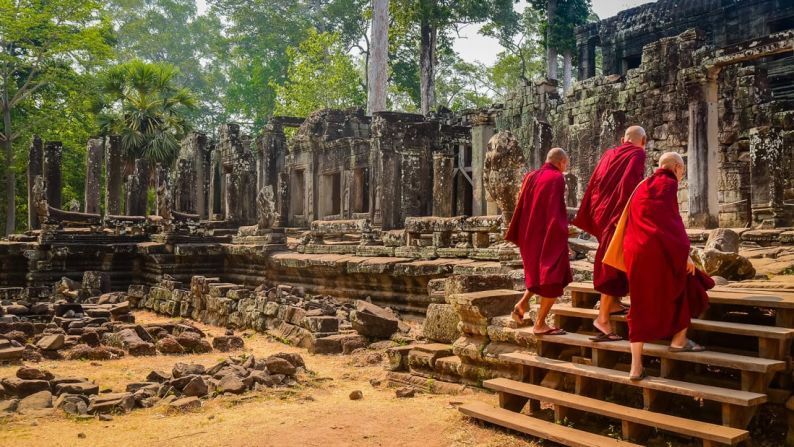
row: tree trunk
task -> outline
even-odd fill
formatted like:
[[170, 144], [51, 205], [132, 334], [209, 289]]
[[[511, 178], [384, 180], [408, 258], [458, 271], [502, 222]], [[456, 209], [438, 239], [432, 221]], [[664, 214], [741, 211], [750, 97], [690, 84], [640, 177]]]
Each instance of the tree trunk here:
[[389, 0], [372, 0], [372, 15], [370, 57], [368, 63], [368, 76], [367, 80], [368, 88], [368, 113], [378, 112], [386, 109], [387, 87], [387, 76], [388, 54]]
[[430, 24], [427, 17], [423, 17], [420, 30], [421, 35], [420, 56], [420, 84], [421, 114], [426, 115], [436, 106], [435, 89], [435, 65], [437, 38], [437, 28]]
[[13, 143], [11, 139], [12, 132], [11, 127], [11, 113], [8, 92], [7, 88], [8, 78], [6, 77], [2, 100], [2, 104], [4, 127], [4, 139], [3, 144], [6, 167], [5, 177], [6, 183], [6, 219], [4, 235], [7, 236], [15, 231], [16, 221], [15, 197], [16, 193], [15, 188], [16, 186], [14, 168], [14, 164]]
[[572, 56], [570, 51], [566, 51], [563, 56], [563, 91], [567, 91], [570, 86], [572, 77]]
[[550, 41], [551, 31], [556, 17], [557, 5], [557, 0], [548, 0], [547, 7], [547, 19], [546, 42], [547, 70], [546, 74], [548, 79], [558, 79], [558, 63], [557, 59], [558, 55], [556, 47], [555, 48], [556, 43]]

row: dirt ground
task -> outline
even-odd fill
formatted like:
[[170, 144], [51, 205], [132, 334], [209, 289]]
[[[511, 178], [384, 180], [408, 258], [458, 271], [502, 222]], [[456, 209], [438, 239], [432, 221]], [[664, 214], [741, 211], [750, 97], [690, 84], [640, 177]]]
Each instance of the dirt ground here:
[[[495, 396], [480, 392], [459, 396], [419, 394], [414, 398], [396, 399], [393, 389], [386, 387], [384, 365], [358, 367], [351, 365], [351, 356], [332, 356], [310, 355], [304, 350], [270, 341], [260, 333], [246, 339], [246, 352], [258, 356], [265, 356], [278, 352], [299, 352], [313, 374], [305, 377], [306, 383], [295, 389], [275, 389], [231, 397], [221, 397], [203, 402], [203, 407], [194, 413], [170, 414], [163, 408], [137, 409], [127, 415], [117, 415], [107, 423], [96, 419], [78, 421], [58, 411], [51, 415], [38, 417], [14, 415], [0, 420], [0, 446], [92, 446], [208, 446], [474, 446], [515, 447], [536, 445], [520, 435], [480, 425], [460, 415], [455, 406], [457, 402], [477, 399], [495, 403]], [[175, 362], [197, 362], [209, 367], [226, 356], [218, 352], [202, 355], [133, 357], [101, 362], [77, 361], [45, 361], [35, 366], [50, 370], [57, 376], [87, 377], [100, 385], [100, 389], [111, 389], [115, 392], [123, 391], [128, 382], [142, 381], [153, 368], [168, 372]], [[139, 322], [155, 322], [164, 318], [148, 313], [136, 313]], [[13, 376], [18, 366], [0, 366], [0, 377]], [[363, 400], [351, 401], [348, 396], [353, 390], [362, 390]], [[209, 333], [221, 334], [220, 328], [197, 325]], [[371, 378], [380, 379], [384, 385], [373, 387], [370, 383]]]

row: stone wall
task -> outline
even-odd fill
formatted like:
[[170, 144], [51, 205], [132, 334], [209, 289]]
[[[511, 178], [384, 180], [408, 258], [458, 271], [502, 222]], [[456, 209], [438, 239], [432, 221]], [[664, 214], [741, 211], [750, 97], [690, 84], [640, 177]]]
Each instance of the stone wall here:
[[[677, 35], [656, 40], [643, 46], [639, 65], [622, 75], [594, 76], [576, 83], [560, 98], [553, 82], [538, 81], [515, 92], [507, 98], [503, 112], [497, 120], [497, 128], [512, 130], [521, 143], [530, 166], [538, 167], [542, 156], [549, 147], [559, 145], [570, 152], [572, 161], [567, 181], [570, 197], [580, 199], [591, 174], [603, 151], [618, 144], [625, 128], [634, 124], [642, 125], [648, 133], [647, 173], [651, 174], [662, 152], [676, 151], [687, 160], [688, 174], [680, 189], [679, 202], [682, 215], [690, 227], [790, 226], [794, 217], [794, 205], [791, 176], [784, 174], [794, 158], [794, 104], [780, 86], [771, 86], [768, 68], [770, 58], [789, 58], [794, 48], [794, 31], [783, 32], [718, 50], [708, 44], [710, 36], [699, 29], [689, 29]], [[780, 83], [781, 69], [775, 67], [775, 83]]]

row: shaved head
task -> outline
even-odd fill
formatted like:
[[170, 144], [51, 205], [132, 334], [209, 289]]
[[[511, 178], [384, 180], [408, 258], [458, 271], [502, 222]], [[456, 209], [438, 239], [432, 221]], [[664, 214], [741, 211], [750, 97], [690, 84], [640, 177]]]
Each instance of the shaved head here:
[[645, 129], [640, 126], [635, 125], [627, 128], [624, 134], [623, 142], [630, 142], [638, 146], [644, 147], [647, 140], [646, 133]]
[[556, 167], [562, 172], [566, 172], [569, 162], [569, 155], [561, 148], [557, 147], [551, 149], [547, 154], [546, 163], [550, 163]]
[[561, 148], [557, 147], [553, 148], [547, 153], [546, 162], [553, 163], [558, 163], [569, 158], [568, 154]]
[[679, 181], [682, 180], [684, 174], [686, 169], [686, 166], [683, 159], [679, 153], [673, 152], [666, 152], [660, 157], [659, 162], [659, 168], [667, 169], [671, 171], [675, 174]]
[[674, 152], [666, 152], [660, 157], [659, 162], [659, 167], [672, 170], [678, 165], [684, 166], [684, 161], [682, 157], [678, 153]]

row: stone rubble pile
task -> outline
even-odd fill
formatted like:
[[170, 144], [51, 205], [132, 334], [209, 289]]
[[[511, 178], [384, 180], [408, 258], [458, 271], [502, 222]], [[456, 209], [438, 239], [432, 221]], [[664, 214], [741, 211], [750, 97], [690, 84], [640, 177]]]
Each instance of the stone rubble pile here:
[[367, 345], [369, 339], [388, 339], [396, 334], [406, 334], [409, 329], [394, 311], [360, 300], [355, 303], [344, 303], [328, 296], [314, 296], [306, 294], [301, 288], [284, 285], [269, 289], [262, 286], [252, 291], [241, 285], [221, 282], [218, 278], [193, 276], [189, 289], [180, 282], [170, 279], [163, 279], [156, 285], [148, 289], [144, 286], [134, 285], [129, 288], [127, 298], [132, 305], [166, 315], [187, 317], [215, 326], [252, 329], [266, 333], [288, 344], [306, 348], [311, 352], [324, 354], [347, 353]]
[[305, 362], [299, 354], [289, 353], [278, 353], [261, 360], [253, 356], [241, 357], [230, 357], [208, 368], [200, 364], [176, 363], [170, 373], [151, 371], [144, 380], [127, 384], [124, 392], [100, 392], [100, 386], [85, 378], [71, 377], [55, 377], [50, 371], [24, 366], [18, 369], [15, 377], [0, 379], [0, 415], [10, 413], [29, 414], [37, 412], [52, 412], [55, 408], [74, 416], [126, 413], [136, 408], [147, 408], [159, 405], [175, 411], [187, 411], [201, 407], [202, 400], [226, 394], [236, 394], [276, 387], [295, 387], [298, 383], [297, 374], [305, 369]]
[[36, 361], [46, 358], [55, 360], [64, 358], [71, 359], [106, 360], [121, 357], [125, 355], [139, 356], [163, 354], [203, 353], [210, 352], [214, 349], [224, 352], [241, 349], [244, 344], [242, 338], [230, 332], [223, 336], [216, 337], [210, 342], [204, 332], [186, 321], [143, 325], [134, 324], [128, 300], [119, 302], [124, 294], [107, 294], [99, 297], [97, 304], [59, 303], [40, 303], [29, 308], [18, 304], [5, 305], [1, 307], [7, 315], [0, 317], [0, 361], [13, 361], [21, 359]]

